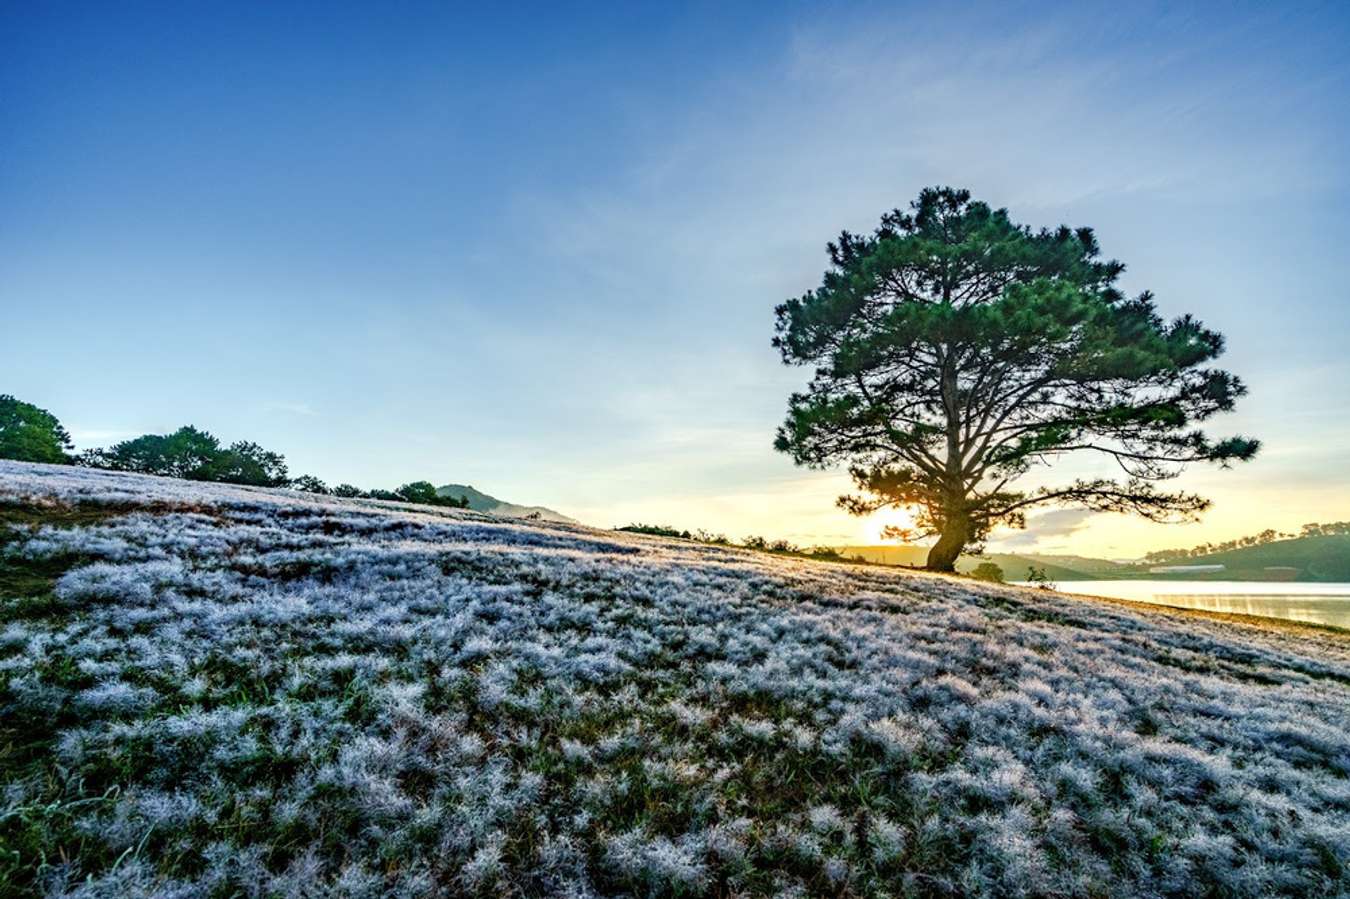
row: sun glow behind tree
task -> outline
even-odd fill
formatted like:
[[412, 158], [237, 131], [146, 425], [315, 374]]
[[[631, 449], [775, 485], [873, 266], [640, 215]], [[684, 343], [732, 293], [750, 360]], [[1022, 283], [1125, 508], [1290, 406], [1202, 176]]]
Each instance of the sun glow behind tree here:
[[863, 520], [862, 526], [866, 541], [870, 544], [903, 544], [917, 538], [917, 517], [914, 511], [906, 507], [889, 507], [876, 510]]
[[[1223, 337], [1188, 314], [1164, 321], [1148, 291], [1129, 299], [1117, 285], [1125, 265], [1102, 256], [1091, 228], [1030, 229], [961, 190], [928, 187], [907, 211], [889, 212], [871, 237], [844, 232], [828, 246], [830, 264], [819, 288], [777, 306], [776, 345], [785, 363], [815, 369], [806, 391], [793, 394], [775, 445], [799, 464], [819, 468], [846, 463], [860, 493], [839, 498], [840, 506], [859, 516], [894, 507], [917, 508], [920, 533], [940, 535], [928, 556], [927, 568], [950, 571], [966, 546], [979, 547], [996, 526], [1024, 527], [1028, 511], [1048, 504], [1135, 514], [1155, 522], [1194, 521], [1210, 504], [1206, 498], [1180, 490], [1161, 490], [1191, 463], [1229, 464], [1252, 458], [1261, 444], [1247, 436], [1212, 437], [1201, 426], [1218, 413], [1230, 412], [1246, 389], [1240, 378], [1210, 365], [1224, 350]], [[1097, 455], [1116, 462], [1116, 475], [1019, 490], [1032, 468], [1056, 463], [1068, 454]]]

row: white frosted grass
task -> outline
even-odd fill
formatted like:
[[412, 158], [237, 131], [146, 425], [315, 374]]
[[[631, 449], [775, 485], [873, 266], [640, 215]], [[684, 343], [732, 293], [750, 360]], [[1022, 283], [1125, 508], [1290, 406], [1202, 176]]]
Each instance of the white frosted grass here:
[[3, 821], [29, 821], [44, 808], [55, 836], [37, 888], [53, 895], [627, 895], [705, 894], [1326, 895], [1350, 889], [1350, 654], [1343, 640], [1154, 614], [1035, 592], [464, 512], [0, 461], [0, 503], [108, 513], [10, 534], [8, 564], [64, 563], [47, 612], [21, 615], [6, 596], [0, 631], [0, 698], [6, 723], [48, 743], [43, 759], [5, 772]]

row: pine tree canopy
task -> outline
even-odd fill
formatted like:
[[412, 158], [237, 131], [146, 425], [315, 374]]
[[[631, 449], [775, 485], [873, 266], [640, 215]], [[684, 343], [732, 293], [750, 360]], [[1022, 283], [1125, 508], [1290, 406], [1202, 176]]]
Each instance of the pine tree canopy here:
[[[995, 525], [1023, 526], [1027, 510], [1046, 504], [1071, 504], [1104, 511], [1128, 511], [1156, 521], [1194, 519], [1209, 503], [1197, 495], [1160, 489], [1192, 462], [1230, 463], [1252, 458], [1259, 442], [1248, 437], [1209, 438], [1197, 424], [1232, 407], [1246, 389], [1236, 376], [1208, 365], [1223, 352], [1223, 338], [1187, 314], [1168, 323], [1157, 313], [1151, 293], [1127, 299], [1115, 285], [1125, 266], [1103, 259], [1090, 228], [1033, 231], [957, 189], [929, 188], [905, 211], [888, 212], [870, 237], [843, 232], [828, 248], [830, 264], [819, 288], [778, 306], [775, 343], [785, 363], [816, 368], [806, 392], [793, 394], [775, 445], [803, 466], [847, 465], [861, 493], [840, 498], [840, 505], [858, 515], [891, 506], [914, 508], [922, 532], [941, 535], [929, 557], [929, 567], [950, 570], [963, 547], [981, 542]], [[1119, 464], [1120, 476], [1018, 491], [1014, 484], [1034, 466], [1073, 452], [1105, 454]]]

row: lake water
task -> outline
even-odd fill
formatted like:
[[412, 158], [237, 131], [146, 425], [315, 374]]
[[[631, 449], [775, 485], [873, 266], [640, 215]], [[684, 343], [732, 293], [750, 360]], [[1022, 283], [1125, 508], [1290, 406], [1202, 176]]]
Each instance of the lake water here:
[[1193, 609], [1291, 619], [1350, 628], [1350, 583], [1316, 583], [1153, 580], [1126, 580], [1064, 581], [1058, 583], [1060, 591], [1132, 600]]

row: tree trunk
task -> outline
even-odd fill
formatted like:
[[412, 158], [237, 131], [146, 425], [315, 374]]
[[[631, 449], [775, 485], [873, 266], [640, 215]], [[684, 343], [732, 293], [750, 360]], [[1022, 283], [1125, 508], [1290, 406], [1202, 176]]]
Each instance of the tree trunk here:
[[[947, 447], [943, 504], [943, 521], [939, 539], [930, 550], [925, 567], [930, 571], [954, 572], [956, 561], [971, 535], [972, 527], [965, 503], [962, 463], [961, 428], [959, 413], [959, 382], [949, 349], [944, 346], [941, 355], [940, 386], [943, 406], [946, 414], [946, 439]], [[950, 302], [948, 288], [944, 286], [944, 301]]]
[[926, 568], [932, 571], [951, 572], [955, 571], [955, 563], [970, 538], [971, 524], [966, 516], [952, 515], [945, 521], [938, 541], [930, 550], [926, 563]]

